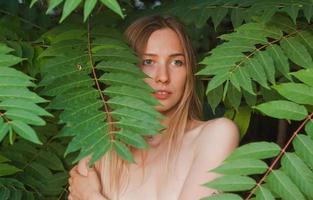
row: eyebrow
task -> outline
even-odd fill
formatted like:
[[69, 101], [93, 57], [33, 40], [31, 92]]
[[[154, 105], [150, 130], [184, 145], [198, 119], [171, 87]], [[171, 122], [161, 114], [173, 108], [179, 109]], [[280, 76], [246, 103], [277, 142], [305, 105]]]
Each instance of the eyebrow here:
[[[171, 54], [170, 57], [174, 57], [181, 56], [185, 57], [186, 56], [182, 53], [174, 53], [176, 54]], [[144, 56], [157, 56], [157, 54], [148, 53], [146, 54], [141, 54]]]

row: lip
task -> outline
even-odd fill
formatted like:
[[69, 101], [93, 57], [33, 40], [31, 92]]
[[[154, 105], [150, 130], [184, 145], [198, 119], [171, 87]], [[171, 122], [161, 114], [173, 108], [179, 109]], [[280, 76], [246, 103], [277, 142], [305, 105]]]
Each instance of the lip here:
[[154, 97], [160, 100], [164, 100], [170, 97], [171, 94], [172, 93], [166, 90], [156, 90], [153, 94]]

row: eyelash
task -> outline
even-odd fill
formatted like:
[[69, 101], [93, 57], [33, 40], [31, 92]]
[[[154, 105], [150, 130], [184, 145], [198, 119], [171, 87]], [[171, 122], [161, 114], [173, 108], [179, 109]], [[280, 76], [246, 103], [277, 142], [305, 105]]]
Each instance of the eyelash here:
[[[153, 63], [152, 59], [145, 59], [142, 61], [142, 65], [152, 65]], [[181, 66], [185, 65], [184, 64], [184, 62], [180, 60], [175, 60], [173, 61], [174, 63], [174, 65]], [[145, 62], [149, 61], [152, 63], [149, 64]], [[177, 62], [179, 62], [179, 64], [175, 64], [175, 62], [179, 61]]]
[[142, 61], [142, 65], [151, 65], [152, 63], [151, 64], [147, 64], [144, 62], [149, 61], [154, 62], [150, 59], [145, 59]]

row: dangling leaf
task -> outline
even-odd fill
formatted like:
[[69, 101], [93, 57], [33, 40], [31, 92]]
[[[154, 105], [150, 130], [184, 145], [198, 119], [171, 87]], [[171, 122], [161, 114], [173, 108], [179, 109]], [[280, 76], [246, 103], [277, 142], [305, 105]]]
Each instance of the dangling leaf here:
[[254, 108], [260, 111], [266, 115], [269, 116], [280, 119], [300, 120], [304, 119], [307, 115], [308, 113], [305, 107], [289, 101], [279, 100], [275, 101], [273, 101], [264, 103], [253, 107]]
[[255, 195], [256, 193], [256, 200], [275, 200], [274, 196], [272, 194], [269, 189], [265, 188], [267, 187], [259, 186], [257, 189]]
[[313, 87], [310, 87], [304, 84], [298, 83], [282, 83], [284, 84], [280, 84], [273, 87], [279, 94], [290, 100], [299, 104], [304, 104], [313, 105]]
[[313, 192], [311, 189], [313, 186], [313, 173], [299, 157], [294, 153], [286, 153], [282, 158], [281, 162], [282, 166], [282, 168], [284, 171], [299, 188], [303, 194], [307, 196], [309, 199], [313, 198]]
[[306, 48], [295, 38], [288, 38], [284, 40], [282, 40], [281, 45], [282, 49], [285, 51], [287, 56], [296, 64], [304, 68], [313, 68], [313, 64], [311, 56], [308, 52]]
[[214, 172], [227, 175], [243, 175], [260, 174], [264, 173], [267, 169], [268, 167], [266, 163], [260, 160], [251, 159], [245, 158], [247, 159], [238, 159], [230, 161], [226, 161], [223, 165], [216, 168], [210, 171]]
[[210, 188], [211, 188], [224, 191], [243, 191], [248, 190], [255, 186], [256, 182], [251, 178], [243, 176], [235, 175], [226, 175], [217, 178], [210, 182], [205, 184], [204, 185]]
[[60, 21], [60, 22], [64, 21], [64, 20], [72, 11], [76, 9], [81, 2], [81, 0], [65, 0], [65, 1], [62, 14]]
[[253, 142], [255, 143], [250, 143], [242, 146], [236, 149], [226, 160], [227, 161], [231, 161], [239, 159], [247, 159], [245, 158], [254, 159], [262, 159], [271, 158], [275, 156], [280, 152], [280, 148], [277, 144], [273, 143], [265, 142]]
[[313, 87], [313, 69], [302, 69], [304, 70], [300, 70], [295, 72], [289, 73], [294, 76], [301, 81], [306, 84], [312, 87]]
[[98, 0], [85, 0], [84, 9], [84, 22], [85, 22], [92, 11], [96, 5], [97, 1]]
[[305, 198], [298, 188], [284, 172], [280, 170], [275, 170], [270, 173], [271, 174], [267, 177], [266, 181], [268, 185], [271, 189], [273, 191], [277, 194], [284, 199], [289, 200], [299, 199], [300, 200], [305, 200]]
[[102, 3], [112, 10], [123, 18], [124, 18], [124, 16], [118, 2], [115, 0], [100, 0]]
[[297, 155], [312, 169], [313, 167], [313, 140], [308, 136], [302, 134], [298, 134], [293, 141], [293, 146]]

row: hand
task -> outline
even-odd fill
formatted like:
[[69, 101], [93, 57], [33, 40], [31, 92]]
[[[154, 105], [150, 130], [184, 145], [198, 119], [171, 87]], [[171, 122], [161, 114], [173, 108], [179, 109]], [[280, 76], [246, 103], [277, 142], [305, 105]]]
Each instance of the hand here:
[[87, 176], [88, 175], [88, 171], [89, 167], [88, 164], [91, 158], [92, 157], [88, 156], [80, 160], [78, 164], [77, 165], [77, 169], [78, 173], [84, 176]]
[[101, 194], [101, 188], [100, 181], [96, 172], [93, 168], [89, 168], [87, 176], [83, 176], [79, 174], [77, 170], [77, 166], [76, 166], [71, 169], [70, 173], [69, 184], [69, 193], [70, 191], [68, 198], [70, 200], [78, 200], [99, 199], [104, 199]]
[[91, 156], [87, 156], [85, 157], [78, 162], [77, 167], [77, 171], [80, 175], [84, 176], [88, 176], [88, 172], [90, 168], [89, 165], [89, 161], [91, 160]]

